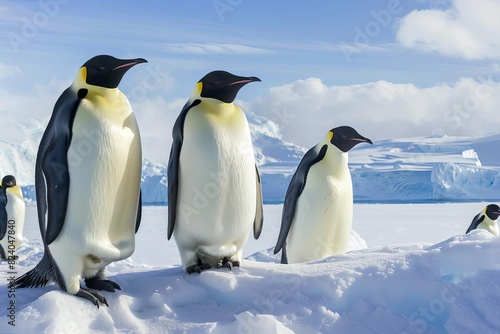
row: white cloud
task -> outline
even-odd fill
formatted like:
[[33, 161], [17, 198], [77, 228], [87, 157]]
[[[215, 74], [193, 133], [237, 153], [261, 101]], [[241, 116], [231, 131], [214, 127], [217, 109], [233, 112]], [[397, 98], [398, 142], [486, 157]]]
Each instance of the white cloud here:
[[258, 54], [267, 53], [270, 52], [264, 49], [247, 46], [246, 45], [234, 44], [208, 43], [179, 43], [177, 44], [170, 44], [166, 45], [165, 50], [168, 52], [178, 53], [201, 54]]
[[271, 88], [268, 94], [248, 103], [250, 111], [260, 114], [280, 124], [284, 140], [308, 147], [315, 145], [328, 130], [339, 125], [351, 125], [364, 135], [374, 140], [415, 136], [425, 136], [443, 132], [450, 135], [474, 135], [500, 131], [500, 118], [498, 112], [500, 105], [499, 83], [488, 80], [465, 78], [451, 85], [443, 84], [428, 88], [419, 88], [411, 84], [396, 84], [385, 81], [349, 86], [327, 86], [318, 78], [309, 78], [278, 87]]
[[17, 21], [21, 19], [25, 15], [29, 14], [30, 12], [25, 4], [18, 2], [0, 0], [0, 18], [3, 23]]
[[6, 78], [11, 78], [16, 77], [22, 75], [22, 72], [20, 68], [16, 66], [11, 65], [7, 65], [0, 63], [0, 77], [1, 79]]
[[497, 16], [500, 11], [500, 2], [496, 0], [452, 0], [452, 8], [444, 10], [435, 9], [427, 10], [414, 10], [401, 19], [396, 36], [398, 42], [407, 47], [421, 49], [425, 51], [436, 52], [449, 56], [470, 59], [481, 59], [500, 58], [500, 21]]
[[[316, 144], [329, 129], [341, 125], [352, 125], [362, 134], [374, 140], [420, 136], [428, 136], [438, 133], [469, 136], [500, 131], [500, 119], [497, 112], [500, 108], [500, 83], [487, 79], [464, 78], [450, 85], [442, 84], [427, 88], [419, 88], [412, 84], [397, 84], [385, 81], [345, 86], [327, 86], [319, 78], [309, 78], [281, 86], [270, 88], [266, 94], [251, 100], [237, 99], [236, 103], [249, 113], [254, 112], [279, 124], [283, 139], [308, 148]], [[131, 102], [139, 123], [143, 144], [144, 157], [155, 162], [167, 162], [172, 138], [171, 134], [174, 123], [186, 101], [185, 97], [167, 99], [157, 95], [140, 102]]]
[[[244, 101], [238, 99], [237, 103], [248, 113], [253, 112], [268, 118], [280, 125], [279, 131], [285, 140], [308, 148], [316, 144], [329, 129], [341, 125], [351, 125], [364, 135], [374, 140], [431, 135], [435, 133], [445, 133], [449, 135], [477, 135], [500, 131], [500, 118], [497, 113], [500, 108], [500, 83], [479, 78], [464, 78], [452, 84], [442, 84], [427, 88], [419, 88], [412, 84], [397, 84], [385, 81], [345, 86], [327, 86], [319, 78], [309, 78], [269, 89], [264, 95]], [[0, 113], [3, 125], [0, 140], [22, 143], [33, 129], [39, 129], [46, 125], [56, 99], [67, 86], [67, 82], [53, 81], [46, 85], [36, 85], [29, 93], [15, 94], [6, 90], [0, 90]], [[145, 99], [133, 98], [133, 94], [128, 94], [140, 127], [143, 144], [143, 157], [156, 162], [167, 163], [172, 139], [172, 127], [188, 97], [166, 97], [159, 91], [148, 95]]]
[[161, 96], [157, 95], [139, 102], [131, 102], [140, 130], [143, 150], [143, 157], [156, 163], [167, 163], [169, 158], [170, 149], [172, 141], [172, 129], [177, 118], [184, 105], [187, 101], [187, 98], [179, 98], [172, 100], [166, 100]]
[[[236, 103], [246, 112], [254, 112], [279, 124], [283, 139], [308, 148], [316, 144], [329, 129], [341, 125], [352, 125], [362, 134], [374, 140], [420, 136], [429, 136], [436, 133], [445, 133], [449, 135], [477, 135], [500, 131], [500, 119], [497, 115], [500, 108], [500, 83], [487, 79], [464, 78], [450, 85], [442, 84], [427, 88], [419, 88], [412, 84], [397, 84], [385, 81], [346, 86], [327, 86], [319, 78], [309, 78], [281, 86], [270, 88], [266, 94], [251, 100], [236, 99]], [[140, 101], [130, 99], [140, 127], [143, 144], [143, 157], [156, 162], [167, 163], [172, 139], [172, 127], [188, 97], [166, 98], [161, 94], [157, 94]]]

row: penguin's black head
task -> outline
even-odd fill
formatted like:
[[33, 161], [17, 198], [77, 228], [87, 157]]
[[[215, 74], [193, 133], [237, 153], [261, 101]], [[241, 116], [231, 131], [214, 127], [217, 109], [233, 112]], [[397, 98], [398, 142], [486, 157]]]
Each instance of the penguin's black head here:
[[362, 142], [373, 144], [371, 140], [359, 134], [356, 130], [351, 127], [347, 126], [340, 126], [330, 130], [331, 136], [332, 136], [330, 142], [340, 150], [343, 152], [347, 152], [353, 148], [356, 145]]
[[10, 175], [7, 175], [3, 177], [2, 182], [2, 187], [4, 188], [8, 188], [16, 186], [16, 180], [14, 176]]
[[198, 82], [202, 84], [200, 96], [207, 98], [213, 98], [226, 103], [232, 103], [236, 97], [239, 90], [248, 83], [262, 80], [256, 77], [247, 77], [237, 76], [225, 71], [218, 70], [208, 73]]
[[86, 84], [108, 88], [117, 88], [124, 74], [132, 67], [138, 64], [147, 62], [146, 60], [141, 58], [133, 59], [120, 59], [107, 55], [99, 55], [88, 60], [82, 67], [86, 68]]
[[498, 205], [494, 204], [491, 204], [486, 207], [486, 215], [492, 220], [497, 220], [500, 216], [500, 208]]

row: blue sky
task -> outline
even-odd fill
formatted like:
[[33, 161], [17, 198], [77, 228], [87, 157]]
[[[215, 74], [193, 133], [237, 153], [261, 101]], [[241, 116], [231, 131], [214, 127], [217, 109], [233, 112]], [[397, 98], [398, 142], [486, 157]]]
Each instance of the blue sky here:
[[[110, 54], [120, 58], [143, 57], [150, 63], [136, 67], [125, 76], [119, 88], [128, 96], [136, 112], [146, 146], [145, 157], [158, 162], [167, 162], [170, 143], [170, 131], [176, 117], [196, 81], [211, 70], [222, 69], [241, 75], [259, 76], [263, 82], [245, 86], [238, 97], [247, 112], [254, 112], [279, 123], [284, 139], [305, 146], [313, 146], [329, 128], [343, 124], [355, 125], [362, 133], [376, 140], [409, 136], [424, 136], [442, 132], [451, 135], [478, 135], [498, 131], [498, 78], [500, 51], [499, 23], [495, 15], [500, 7], [494, 0], [348, 1], [279, 1], [219, 0], [213, 1], [82, 1], [68, 0], [0, 1], [0, 114], [18, 126], [21, 122], [46, 122], [59, 95], [70, 84], [78, 68], [88, 59], [97, 54]], [[0, 133], [0, 140], [23, 141], [23, 131]]]
[[[319, 1], [313, 6], [307, 2], [230, 0], [169, 2], [165, 1], [149, 1], [147, 6], [136, 1], [109, 1], [41, 0], [43, 1], [0, 2], [2, 21], [1, 51], [4, 63], [17, 65], [42, 80], [50, 75], [59, 77], [66, 74], [71, 77], [73, 69], [95, 54], [104, 53], [119, 55], [140, 55], [155, 63], [164, 65], [179, 81], [185, 77], [188, 84], [213, 68], [225, 68], [242, 72], [254, 72], [264, 78], [262, 87], [281, 84], [309, 77], [321, 77], [326, 84], [352, 84], [381, 80], [396, 82], [411, 82], [423, 87], [433, 85], [438, 82], [451, 82], [466, 74], [488, 69], [488, 63], [478, 62], [468, 64], [458, 59], [451, 60], [433, 55], [424, 55], [399, 47], [394, 39], [395, 23], [414, 9], [432, 5], [436, 2], [398, 1]], [[344, 50], [340, 46], [354, 44], [359, 40], [366, 49], [356, 55]], [[29, 31], [23, 17], [35, 25], [37, 32], [25, 39], [23, 32]], [[232, 44], [234, 48], [223, 48], [218, 52], [210, 51], [209, 44], [223, 45]], [[46, 3], [45, 8], [57, 8], [48, 14], [40, 3]], [[22, 39], [13, 43], [13, 33]], [[188, 47], [199, 45], [198, 53]], [[44, 63], [44, 72], [39, 66]]]

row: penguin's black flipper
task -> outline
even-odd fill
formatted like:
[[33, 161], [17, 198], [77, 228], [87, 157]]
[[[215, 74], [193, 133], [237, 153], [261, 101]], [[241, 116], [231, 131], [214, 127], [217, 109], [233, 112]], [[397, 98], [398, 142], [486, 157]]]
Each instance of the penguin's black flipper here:
[[253, 230], [255, 239], [258, 239], [262, 231], [263, 225], [263, 203], [262, 194], [261, 181], [259, 173], [257, 166], [255, 166], [256, 172], [256, 189], [257, 193], [256, 206], [256, 213], [254, 221]]
[[7, 232], [8, 218], [6, 209], [7, 199], [6, 193], [6, 189], [1, 186], [0, 187], [0, 240], [3, 240]]
[[485, 218], [485, 214], [481, 212], [474, 217], [472, 222], [468, 229], [467, 228], [466, 234], [467, 234], [473, 230], [477, 228], [477, 227]]
[[[47, 245], [51, 244], [58, 236], [63, 226], [67, 208], [69, 188], [69, 170], [67, 152], [71, 142], [72, 134], [72, 125], [80, 100], [86, 96], [86, 89], [82, 89], [76, 94], [70, 87], [64, 91], [56, 103], [50, 120], [42, 137], [37, 155], [35, 169], [35, 180], [38, 214], [40, 229], [43, 241]], [[45, 216], [48, 208], [47, 223]]]
[[191, 103], [187, 102], [180, 113], [174, 125], [172, 132], [173, 140], [171, 148], [167, 171], [168, 185], [168, 223], [167, 238], [170, 239], [174, 229], [176, 216], [179, 179], [179, 160], [182, 147], [184, 131], [184, 124], [186, 116], [189, 110], [201, 103], [201, 100], [197, 99]]
[[142, 216], [142, 190], [140, 190], [139, 195], [138, 206], [136, 220], [135, 232], [136, 234], [139, 228]]
[[327, 151], [327, 145], [323, 145], [317, 153], [317, 146], [314, 147], [307, 152], [302, 159], [288, 187], [283, 206], [281, 225], [280, 231], [277, 243], [274, 250], [274, 254], [276, 254], [284, 247], [292, 223], [295, 212], [297, 200], [302, 193], [306, 183], [309, 170], [312, 166], [323, 159]]

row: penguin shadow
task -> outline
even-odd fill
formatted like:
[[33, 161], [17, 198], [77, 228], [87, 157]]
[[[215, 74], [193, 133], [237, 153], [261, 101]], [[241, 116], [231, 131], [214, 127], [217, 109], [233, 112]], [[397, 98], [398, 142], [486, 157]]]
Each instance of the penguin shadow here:
[[109, 304], [108, 312], [116, 323], [117, 319], [123, 318], [123, 314], [127, 314], [129, 318], [132, 317], [139, 319], [148, 319], [152, 316], [157, 317], [164, 316], [168, 318], [172, 313], [168, 301], [168, 297], [174, 290], [173, 286], [175, 283], [184, 272], [181, 266], [174, 266], [164, 269], [154, 269], [148, 270], [141, 267], [141, 271], [129, 273], [125, 273], [113, 275], [108, 274], [106, 278], [120, 285], [121, 289], [113, 293], [107, 292], [102, 292]]
[[128, 314], [128, 318], [132, 317], [139, 319], [147, 320], [153, 317], [161, 317], [178, 321], [196, 322], [201, 324], [216, 321], [221, 319], [234, 320], [234, 307], [243, 303], [248, 303], [251, 299], [251, 293], [238, 285], [239, 277], [245, 275], [246, 270], [235, 267], [230, 272], [227, 268], [205, 270], [200, 274], [194, 273], [190, 275], [180, 266], [174, 266], [164, 269], [154, 269], [147, 271], [143, 270], [139, 272], [118, 274], [113, 276], [108, 275], [108, 279], [112, 280], [120, 285], [123, 290], [112, 293], [103, 292], [110, 305], [108, 311], [117, 325], [124, 314]]
[[254, 253], [245, 258], [245, 260], [263, 263], [266, 263], [281, 264], [281, 251], [275, 254], [274, 253], [274, 247], [272, 247]]

